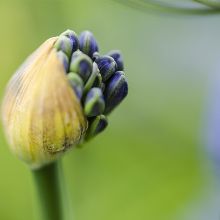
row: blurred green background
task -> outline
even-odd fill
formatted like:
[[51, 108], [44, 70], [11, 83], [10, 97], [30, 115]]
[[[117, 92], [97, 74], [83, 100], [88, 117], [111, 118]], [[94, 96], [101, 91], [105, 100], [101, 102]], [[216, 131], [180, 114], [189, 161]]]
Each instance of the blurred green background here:
[[[188, 15], [162, 12], [155, 10], [140, 11], [111, 0], [76, 0], [62, 1], [52, 0], [24, 1], [0, 0], [0, 46], [1, 50], [0, 69], [0, 94], [2, 98], [5, 86], [10, 77], [23, 60], [47, 38], [57, 35], [69, 27], [79, 33], [86, 29], [92, 31], [98, 40], [102, 53], [106, 53], [110, 50], [118, 48], [123, 52], [124, 56], [127, 77], [130, 85], [129, 96], [110, 117], [110, 124], [107, 130], [88, 144], [82, 149], [75, 149], [63, 158], [65, 176], [75, 220], [170, 220], [189, 219], [194, 207], [206, 198], [212, 185], [212, 177], [202, 141], [203, 119], [209, 80], [220, 57], [219, 29], [220, 14], [208, 15]], [[0, 171], [1, 175], [0, 184], [0, 219], [7, 220], [25, 220], [34, 218], [34, 191], [31, 173], [27, 167], [10, 153], [1, 128], [0, 133]]]

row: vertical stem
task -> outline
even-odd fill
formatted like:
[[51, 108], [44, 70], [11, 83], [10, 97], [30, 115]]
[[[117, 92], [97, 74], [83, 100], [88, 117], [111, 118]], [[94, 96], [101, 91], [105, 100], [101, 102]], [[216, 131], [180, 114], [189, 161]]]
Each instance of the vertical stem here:
[[64, 200], [65, 200], [62, 187], [63, 187], [62, 181], [63, 181], [61, 176], [60, 178], [61, 167], [59, 167], [59, 162], [55, 162], [53, 163], [48, 165], [39, 169], [40, 170], [33, 170], [33, 176], [35, 181], [37, 197], [38, 197], [39, 209], [40, 219], [43, 220], [62, 220], [65, 218], [64, 211]]

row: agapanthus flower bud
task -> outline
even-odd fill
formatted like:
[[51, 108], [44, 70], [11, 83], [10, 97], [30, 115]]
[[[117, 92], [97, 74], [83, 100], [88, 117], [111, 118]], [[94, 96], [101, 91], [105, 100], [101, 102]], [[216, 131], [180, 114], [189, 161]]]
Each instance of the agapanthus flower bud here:
[[72, 46], [72, 41], [70, 40], [71, 39], [65, 36], [60, 36], [57, 40], [55, 44], [55, 48], [59, 51], [61, 50], [62, 51], [70, 58], [72, 52], [73, 44]]
[[79, 44], [80, 50], [86, 54], [90, 57], [92, 58], [94, 53], [98, 51], [98, 45], [93, 35], [90, 31], [85, 31], [81, 33], [79, 37]]
[[118, 50], [113, 50], [109, 52], [108, 55], [112, 57], [115, 61], [117, 65], [117, 71], [123, 71], [124, 69], [123, 59], [120, 51]]
[[102, 79], [101, 75], [98, 68], [97, 64], [94, 61], [93, 65], [93, 68], [92, 73], [86, 83], [84, 89], [84, 94], [88, 93], [89, 90], [93, 87], [101, 87]]
[[84, 111], [87, 117], [93, 117], [99, 115], [103, 113], [105, 108], [105, 103], [104, 99], [103, 94], [100, 88], [92, 88], [88, 93], [86, 97], [84, 107]]
[[107, 117], [104, 115], [99, 115], [92, 119], [91, 120], [89, 123], [89, 129], [87, 131], [86, 136], [86, 140], [88, 140], [93, 137], [105, 130], [106, 126], [107, 128], [108, 122]]
[[75, 73], [71, 72], [67, 74], [67, 76], [71, 85], [75, 92], [78, 98], [81, 99], [83, 92], [83, 81], [79, 75]]
[[73, 72], [78, 73], [85, 83], [87, 81], [89, 77], [92, 72], [92, 65], [93, 67], [92, 60], [88, 56], [80, 51], [73, 52], [70, 64], [70, 71]]
[[97, 64], [99, 69], [102, 76], [102, 78], [104, 82], [108, 80], [114, 73], [116, 71], [117, 65], [113, 58], [109, 56], [105, 55], [105, 56], [100, 57], [95, 60], [95, 61]]
[[110, 113], [124, 98], [127, 95], [128, 87], [123, 71], [117, 71], [117, 62], [121, 70], [122, 61], [121, 56], [115, 56], [115, 52], [111, 54], [115, 59], [110, 56], [100, 56], [98, 53], [98, 47], [93, 35], [87, 31], [82, 33], [80, 39], [80, 52], [77, 36], [73, 31], [67, 30], [58, 37], [50, 38], [31, 55], [18, 70], [11, 79], [7, 88], [2, 107], [2, 114], [5, 131], [12, 150], [18, 157], [25, 161], [33, 168], [39, 168], [57, 159], [72, 146], [77, 146], [82, 143], [84, 139], [90, 139], [105, 129], [108, 123], [105, 115]]
[[61, 36], [65, 36], [69, 38], [71, 40], [72, 44], [72, 52], [74, 52], [79, 49], [79, 41], [77, 35], [74, 31], [70, 30], [67, 30], [61, 34]]
[[93, 84], [93, 87], [100, 87], [101, 89], [102, 81], [102, 77], [100, 73], [98, 73]]
[[127, 81], [125, 77], [124, 72], [120, 71], [117, 71], [110, 79], [106, 85], [105, 91], [104, 94], [106, 107], [105, 105], [105, 114], [109, 114], [127, 95], [128, 93], [128, 86]]
[[62, 51], [58, 51], [57, 55], [61, 62], [62, 62], [66, 72], [68, 72], [69, 66], [69, 60], [66, 54]]

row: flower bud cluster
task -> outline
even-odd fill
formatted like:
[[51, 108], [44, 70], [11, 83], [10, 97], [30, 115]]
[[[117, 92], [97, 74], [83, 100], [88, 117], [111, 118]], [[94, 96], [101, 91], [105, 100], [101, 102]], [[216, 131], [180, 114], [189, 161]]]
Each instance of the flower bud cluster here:
[[126, 96], [128, 92], [128, 84], [124, 72], [123, 73], [124, 67], [123, 60], [120, 51], [116, 50], [111, 51], [105, 55], [101, 56], [99, 53], [98, 43], [91, 32], [87, 31], [82, 32], [79, 36], [72, 30], [67, 30], [61, 34], [55, 44], [55, 46], [59, 60], [62, 62], [70, 84], [81, 103], [84, 110], [84, 113], [89, 123], [89, 127], [87, 131], [86, 138], [90, 138], [104, 130], [108, 124], [106, 115], [108, 115]]
[[128, 92], [128, 85], [123, 70], [123, 64], [122, 57], [119, 51], [110, 51], [107, 55], [101, 56], [99, 53], [98, 45], [92, 33], [85, 31], [81, 33], [79, 37], [72, 30], [68, 30], [57, 37], [53, 37], [48, 39], [29, 56], [13, 75], [8, 84], [5, 93], [2, 105], [2, 119], [5, 132], [10, 148], [14, 154], [27, 163], [33, 169], [37, 169], [60, 158], [66, 152], [74, 146], [79, 146], [83, 141], [91, 138], [103, 131], [108, 126], [107, 116], [125, 97]]

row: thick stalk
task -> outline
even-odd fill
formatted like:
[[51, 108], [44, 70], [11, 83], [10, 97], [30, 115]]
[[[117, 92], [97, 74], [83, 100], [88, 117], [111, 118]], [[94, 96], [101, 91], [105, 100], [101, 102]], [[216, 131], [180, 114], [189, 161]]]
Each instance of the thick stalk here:
[[38, 202], [39, 218], [42, 220], [62, 220], [66, 219], [66, 213], [65, 215], [66, 208], [64, 204], [65, 200], [65, 192], [63, 188], [63, 183], [60, 181], [63, 181], [63, 177], [60, 173], [61, 171], [60, 162], [55, 162], [42, 168], [37, 170], [33, 170], [33, 175], [36, 187], [36, 191]]

